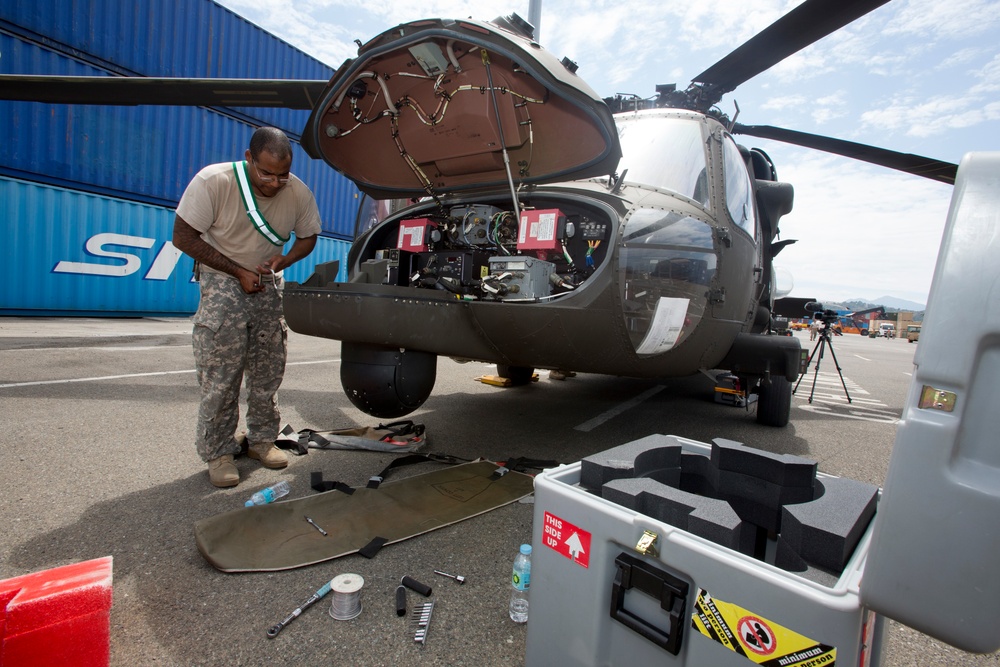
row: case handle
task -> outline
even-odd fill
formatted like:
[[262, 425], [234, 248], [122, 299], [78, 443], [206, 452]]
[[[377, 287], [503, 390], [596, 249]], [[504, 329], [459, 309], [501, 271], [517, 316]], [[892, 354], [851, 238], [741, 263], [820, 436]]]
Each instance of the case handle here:
[[[615, 560], [617, 571], [613, 583], [610, 616], [672, 654], [677, 655], [680, 651], [683, 625], [681, 619], [685, 609], [688, 584], [676, 577], [629, 554], [622, 552]], [[667, 612], [669, 622], [668, 629], [664, 630], [641, 618], [623, 607], [626, 590], [634, 588], [660, 601], [661, 608]]]

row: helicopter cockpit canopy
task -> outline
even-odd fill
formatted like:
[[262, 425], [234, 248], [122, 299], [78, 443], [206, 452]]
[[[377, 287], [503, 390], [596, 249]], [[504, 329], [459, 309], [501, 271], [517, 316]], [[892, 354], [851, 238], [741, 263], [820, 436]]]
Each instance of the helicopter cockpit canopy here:
[[650, 110], [633, 113], [615, 115], [624, 158], [619, 162], [619, 173], [624, 174], [627, 181], [674, 192], [689, 198], [707, 208], [710, 203], [706, 173], [707, 168], [703, 125], [698, 114], [663, 110]]
[[[666, 190], [691, 199], [712, 213], [712, 204], [707, 176], [706, 137], [707, 131], [705, 115], [685, 111], [656, 109], [620, 114], [615, 116], [623, 153], [618, 169], [626, 181]], [[733, 221], [749, 235], [755, 236], [755, 217], [752, 202], [753, 190], [742, 155], [731, 136], [723, 137], [723, 165], [725, 173], [725, 193], [728, 212]]]

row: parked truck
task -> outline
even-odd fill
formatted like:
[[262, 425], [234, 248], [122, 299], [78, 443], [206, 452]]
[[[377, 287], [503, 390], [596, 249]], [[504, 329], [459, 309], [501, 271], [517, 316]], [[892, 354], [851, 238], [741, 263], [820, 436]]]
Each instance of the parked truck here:
[[896, 323], [884, 320], [876, 320], [871, 323], [871, 327], [869, 331], [868, 336], [872, 338], [880, 337], [891, 338], [895, 338], [896, 333], [895, 324]]

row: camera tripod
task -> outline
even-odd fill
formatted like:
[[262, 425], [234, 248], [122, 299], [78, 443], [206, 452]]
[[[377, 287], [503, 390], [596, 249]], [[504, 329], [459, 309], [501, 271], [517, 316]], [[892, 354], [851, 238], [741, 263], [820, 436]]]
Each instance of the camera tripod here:
[[[824, 355], [824, 350], [828, 346], [847, 398], [848, 403], [853, 403], [851, 399], [834, 350], [832, 341], [830, 338], [832, 328], [830, 321], [824, 321], [823, 326], [819, 333], [819, 338], [812, 352], [807, 359], [806, 364], [806, 370], [815, 356], [816, 362], [812, 384], [808, 400], [810, 404], [812, 403], [820, 365]], [[798, 379], [792, 391], [795, 394], [805, 374], [803, 374]]]

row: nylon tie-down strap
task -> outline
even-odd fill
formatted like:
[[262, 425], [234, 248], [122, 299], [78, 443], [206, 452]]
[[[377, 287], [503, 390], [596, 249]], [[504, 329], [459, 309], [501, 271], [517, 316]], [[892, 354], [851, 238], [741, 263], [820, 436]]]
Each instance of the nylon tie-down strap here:
[[368, 559], [374, 558], [377, 553], [388, 541], [385, 537], [375, 537], [366, 545], [358, 551], [358, 554]]
[[328, 431], [318, 431], [311, 429], [303, 429], [297, 432], [290, 424], [284, 426], [275, 442], [275, 446], [301, 456], [308, 454], [309, 449], [332, 450], [354, 449], [400, 453], [416, 451], [426, 447], [427, 441], [424, 424], [416, 424], [410, 420], [404, 420], [371, 427], [358, 427]]
[[468, 459], [462, 459], [446, 454], [426, 453], [428, 454], [413, 454], [395, 459], [379, 473], [369, 478], [366, 488], [374, 489], [379, 487], [392, 469], [409, 465], [426, 462], [435, 462], [449, 464], [455, 464], [468, 462]]
[[518, 457], [514, 458], [509, 458], [505, 461], [501, 462], [502, 465], [511, 470], [519, 472], [525, 472], [529, 469], [540, 470], [557, 467], [560, 463], [554, 460], [549, 460], [535, 459], [523, 457]]
[[318, 492], [326, 492], [332, 490], [337, 490], [350, 495], [354, 493], [354, 488], [344, 483], [337, 481], [331, 481], [323, 480], [323, 473], [320, 471], [315, 471], [311, 473], [310, 484], [311, 488]]

